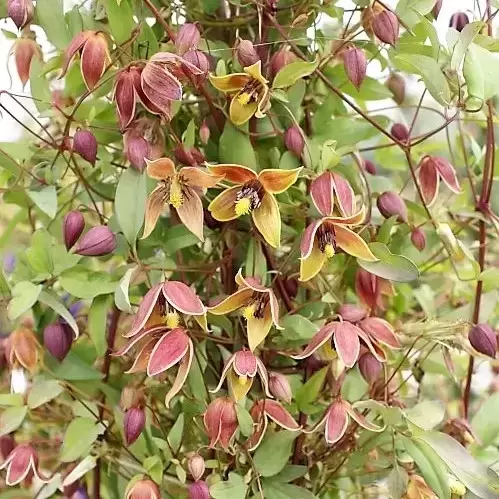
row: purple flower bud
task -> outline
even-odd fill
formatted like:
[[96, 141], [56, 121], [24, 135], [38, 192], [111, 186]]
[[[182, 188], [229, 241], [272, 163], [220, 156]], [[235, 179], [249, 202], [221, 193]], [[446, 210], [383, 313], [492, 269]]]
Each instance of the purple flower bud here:
[[84, 305], [83, 301], [79, 300], [69, 306], [68, 309], [68, 310], [73, 317], [74, 318], [76, 318], [82, 309]]
[[380, 195], [377, 199], [377, 206], [382, 215], [387, 219], [393, 216], [397, 216], [399, 221], [407, 223], [407, 208], [405, 203], [401, 197], [396, 193], [392, 191], [386, 191]]
[[276, 372], [269, 372], [269, 390], [274, 397], [287, 403], [290, 403], [292, 398], [292, 392], [291, 387], [288, 380], [286, 376], [280, 373]]
[[414, 228], [412, 232], [411, 233], [411, 241], [415, 248], [416, 248], [421, 252], [425, 249], [426, 243], [426, 237], [424, 231], [420, 228]]
[[475, 350], [491, 358], [495, 358], [497, 349], [497, 338], [491, 327], [487, 324], [483, 323], [484, 324], [478, 324], [473, 327], [469, 333], [468, 339]]
[[83, 256], [102, 256], [111, 253], [116, 249], [117, 243], [115, 234], [106, 226], [97, 226], [90, 229], [81, 239], [78, 243], [75, 249], [76, 253]]
[[74, 210], [67, 213], [64, 219], [63, 226], [63, 233], [65, 245], [68, 251], [72, 248], [77, 241], [81, 235], [84, 229], [85, 225], [85, 221], [83, 216], [80, 211]]
[[442, 0], [436, 0], [436, 1], [433, 8], [431, 12], [435, 19], [437, 19], [439, 15], [442, 5]]
[[210, 70], [210, 61], [207, 56], [203, 51], [197, 50], [191, 50], [183, 56], [185, 60], [193, 65], [199, 69], [203, 74], [191, 74], [194, 72], [187, 67], [183, 67], [183, 71], [196, 83], [199, 83], [205, 80]]
[[298, 125], [294, 125], [287, 129], [284, 137], [286, 148], [298, 157], [301, 157], [305, 144], [304, 137], [303, 133], [301, 129]]
[[11, 433], [6, 435], [0, 436], [0, 456], [4, 462], [6, 458], [7, 458], [12, 451], [16, 445], [16, 444], [15, 440]]
[[296, 278], [290, 277], [292, 278], [286, 278], [283, 283], [286, 290], [286, 291], [291, 299], [295, 298], [297, 294], [298, 290], [298, 281]]
[[254, 47], [253, 43], [249, 40], [241, 40], [238, 44], [236, 48], [236, 54], [238, 61], [242, 67], [247, 67], [252, 65], [259, 61], [260, 59]]
[[3, 269], [6, 274], [11, 274], [14, 270], [16, 263], [16, 258], [14, 254], [10, 252], [9, 252], [4, 255], [3, 260]]
[[89, 497], [86, 488], [83, 486], [79, 486], [70, 498], [71, 499], [89, 499]]
[[73, 333], [71, 329], [68, 325], [58, 322], [48, 325], [45, 329], [43, 335], [44, 345], [48, 352], [60, 362], [62, 362], [70, 350], [73, 340]]
[[400, 74], [396, 73], [391, 73], [385, 84], [391, 92], [393, 96], [393, 100], [400, 105], [404, 102], [405, 98], [405, 80]]
[[150, 146], [146, 139], [140, 135], [132, 133], [126, 132], [124, 138], [125, 154], [132, 167], [141, 172], [143, 171], [146, 165], [145, 159], [150, 157]]
[[199, 136], [202, 143], [206, 145], [208, 143], [210, 136], [210, 129], [206, 121], [207, 120], [203, 120], [199, 130]]
[[188, 491], [188, 495], [189, 499], [209, 499], [210, 497], [209, 489], [207, 485], [204, 481], [197, 481], [190, 485]]
[[186, 23], [179, 30], [176, 37], [175, 42], [176, 49], [178, 54], [182, 55], [192, 49], [197, 48], [201, 38], [201, 36], [196, 24]]
[[367, 313], [365, 309], [356, 305], [352, 304], [343, 304], [338, 308], [338, 313], [344, 320], [349, 322], [354, 323], [358, 322], [365, 318]]
[[202, 456], [196, 453], [189, 457], [188, 464], [188, 468], [191, 475], [196, 482], [201, 479], [205, 471], [205, 462]]
[[370, 384], [374, 383], [378, 378], [380, 374], [382, 369], [382, 364], [371, 352], [367, 352], [361, 355], [358, 361], [359, 370], [363, 378]]
[[396, 15], [392, 11], [385, 10], [375, 15], [372, 25], [374, 33], [378, 39], [395, 47], [399, 34], [399, 21]]
[[353, 47], [344, 52], [343, 57], [344, 65], [346, 74], [354, 86], [359, 89], [362, 82], [366, 76], [367, 60], [363, 50]]
[[73, 150], [80, 155], [80, 156], [93, 165], [95, 165], [96, 160], [97, 156], [97, 151], [98, 145], [95, 137], [89, 130], [78, 129], [74, 135], [73, 140]]
[[23, 28], [32, 21], [34, 13], [34, 8], [32, 0], [7, 0], [7, 14], [14, 22], [18, 29], [22, 29]]
[[364, 167], [366, 172], [372, 175], [376, 175], [377, 171], [377, 169], [374, 163], [370, 160], [365, 160], [364, 163]]
[[462, 12], [456, 12], [451, 16], [449, 26], [455, 29], [460, 32], [462, 31], [465, 26], [469, 23], [469, 19], [466, 13]]
[[272, 76], [274, 76], [284, 67], [290, 63], [295, 61], [297, 57], [296, 57], [294, 53], [290, 51], [288, 47], [284, 47], [278, 51], [271, 57], [270, 64], [270, 68]]
[[124, 432], [126, 444], [128, 446], [132, 444], [137, 440], [141, 433], [144, 428], [146, 419], [145, 412], [142, 407], [132, 407], [125, 412], [124, 425]]
[[391, 130], [391, 134], [393, 137], [401, 142], [406, 142], [409, 138], [409, 131], [406, 126], [401, 123], [396, 123], [392, 126]]
[[182, 145], [178, 145], [174, 150], [174, 155], [176, 160], [182, 164], [190, 166], [195, 166], [203, 164], [205, 160], [203, 153], [194, 147], [186, 148]]

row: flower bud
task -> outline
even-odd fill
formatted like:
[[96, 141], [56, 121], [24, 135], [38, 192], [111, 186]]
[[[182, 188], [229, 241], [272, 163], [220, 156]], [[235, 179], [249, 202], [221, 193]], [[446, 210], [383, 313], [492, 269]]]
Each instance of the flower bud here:
[[301, 157], [304, 147], [305, 143], [303, 133], [301, 129], [298, 125], [294, 125], [286, 130], [284, 138], [285, 144], [288, 150], [290, 151], [298, 157]]
[[469, 24], [469, 19], [466, 13], [462, 12], [456, 12], [451, 16], [449, 26], [455, 29], [460, 32], [461, 32], [466, 25]]
[[289, 297], [292, 299], [296, 297], [298, 290], [298, 280], [295, 278], [286, 278], [283, 283], [286, 291]]
[[76, 253], [83, 256], [102, 256], [111, 253], [116, 249], [117, 243], [115, 234], [106, 226], [97, 226], [90, 229], [82, 238], [78, 243], [75, 250]]
[[371, 175], [376, 175], [377, 171], [376, 165], [370, 160], [364, 160], [364, 167], [365, 171]]
[[411, 233], [411, 241], [414, 246], [417, 250], [421, 252], [425, 249], [426, 243], [426, 239], [425, 232], [420, 228], [414, 228], [412, 232]]
[[367, 60], [363, 50], [353, 47], [346, 50], [343, 55], [343, 58], [346, 75], [355, 87], [359, 89], [362, 82], [366, 76]]
[[373, 21], [375, 16], [379, 13], [384, 11], [386, 9], [382, 5], [375, 1], [373, 4], [362, 9], [361, 16], [361, 24], [368, 36], [373, 36]]
[[0, 436], [0, 457], [2, 462], [5, 461], [16, 445], [16, 443], [14, 438], [11, 434], [8, 434]]
[[90, 163], [94, 166], [96, 161], [98, 144], [95, 137], [89, 130], [78, 129], [74, 135], [73, 140], [73, 150], [77, 153], [84, 159]]
[[194, 147], [186, 148], [182, 144], [177, 146], [174, 150], [174, 155], [176, 160], [182, 164], [189, 166], [197, 166], [202, 164], [206, 161], [203, 153]]
[[68, 251], [72, 248], [77, 241], [81, 235], [84, 229], [85, 225], [85, 221], [83, 216], [80, 211], [74, 210], [67, 213], [64, 219], [63, 226], [63, 233], [65, 245]]
[[384, 9], [383, 11], [374, 16], [372, 26], [373, 31], [377, 38], [383, 42], [395, 46], [399, 35], [399, 21], [396, 15], [392, 12]]
[[131, 131], [129, 131], [124, 133], [124, 144], [125, 154], [132, 167], [141, 172], [143, 171], [146, 165], [145, 158], [150, 159], [150, 146], [146, 139], [142, 136]]
[[442, 0], [436, 0], [434, 6], [431, 11], [434, 18], [437, 19], [439, 15], [442, 5]]
[[48, 325], [44, 330], [43, 337], [44, 345], [48, 352], [60, 362], [64, 359], [70, 350], [73, 340], [73, 332], [69, 326], [58, 322]]
[[187, 77], [189, 77], [194, 84], [198, 85], [203, 82], [206, 78], [210, 70], [210, 61], [207, 56], [203, 51], [197, 50], [191, 50], [183, 56], [185, 60], [200, 70], [200, 74], [198, 71], [196, 74], [190, 69], [186, 66], [182, 67], [182, 70]]
[[473, 348], [477, 351], [491, 358], [495, 358], [497, 347], [497, 339], [495, 334], [491, 327], [488, 324], [485, 323], [481, 324], [474, 325], [469, 333], [468, 338]]
[[210, 129], [206, 121], [207, 120], [203, 120], [199, 130], [199, 137], [202, 143], [205, 145], [208, 143], [210, 136]]
[[9, 252], [4, 255], [3, 260], [3, 270], [5, 274], [10, 274], [14, 271], [16, 264], [16, 257], [14, 253]]
[[381, 214], [387, 219], [393, 216], [397, 216], [399, 221], [407, 223], [407, 208], [402, 198], [396, 193], [392, 191], [386, 191], [380, 195], [377, 199], [377, 206]]
[[29, 38], [18, 38], [13, 47], [16, 67], [18, 74], [24, 88], [29, 79], [31, 64], [32, 61], [35, 56], [41, 59], [41, 52], [40, 48], [36, 42]]
[[142, 392], [132, 386], [126, 386], [122, 389], [119, 406], [125, 411], [128, 411], [130, 408], [137, 407], [143, 404], [144, 400], [144, 396]]
[[409, 131], [406, 126], [401, 123], [395, 123], [392, 127], [390, 132], [393, 137], [401, 142], [406, 142], [409, 138]]
[[190, 50], [197, 48], [201, 38], [201, 36], [196, 24], [188, 23], [182, 25], [178, 32], [175, 40], [175, 44], [176, 50], [178, 55], [183, 55]]
[[252, 65], [259, 61], [260, 59], [257, 52], [254, 47], [253, 43], [249, 40], [240, 40], [236, 48], [236, 56], [238, 61], [242, 67], [247, 67]]
[[196, 482], [201, 479], [205, 471], [205, 462], [202, 456], [197, 453], [195, 453], [189, 457], [188, 462], [188, 469], [191, 475]]
[[359, 322], [366, 317], [367, 313], [365, 309], [356, 305], [352, 304], [343, 304], [338, 308], [338, 313], [342, 318], [344, 320], [353, 323]]
[[371, 352], [367, 352], [360, 356], [358, 362], [359, 370], [362, 376], [366, 381], [367, 383], [372, 384], [378, 379], [382, 369], [382, 364]]
[[281, 400], [287, 403], [290, 403], [292, 398], [292, 392], [291, 387], [288, 380], [286, 376], [280, 373], [271, 371], [267, 374], [269, 374], [269, 380], [268, 384], [270, 393], [277, 399]]
[[137, 440], [145, 426], [146, 418], [144, 409], [141, 407], [132, 407], [125, 412], [124, 423], [124, 433], [126, 445], [129, 446]]
[[7, 14], [14, 22], [18, 29], [22, 29], [23, 28], [32, 21], [34, 13], [34, 8], [32, 0], [7, 0]]
[[197, 481], [189, 486], [188, 493], [188, 499], [209, 499], [210, 497], [209, 489], [207, 485], [204, 481]]
[[405, 98], [405, 81], [403, 77], [398, 73], [391, 73], [385, 84], [391, 92], [393, 96], [393, 100], [400, 105], [404, 102]]
[[209, 404], [205, 413], [203, 421], [205, 426], [206, 432], [210, 440], [210, 447], [214, 447], [218, 442], [226, 450], [238, 427], [237, 415], [234, 401], [229, 398], [220, 397], [214, 400]]
[[7, 469], [5, 483], [9, 486], [14, 486], [19, 484], [28, 477], [36, 476], [37, 479], [43, 481], [49, 481], [40, 472], [38, 455], [35, 449], [29, 444], [20, 444], [15, 447], [1, 467]]
[[270, 62], [270, 71], [273, 77], [284, 67], [290, 63], [295, 61], [296, 57], [294, 53], [290, 51], [288, 47], [284, 47], [279, 50], [271, 57]]
[[161, 493], [157, 484], [151, 480], [143, 478], [138, 480], [132, 480], [128, 485], [125, 494], [125, 499], [161, 499]]

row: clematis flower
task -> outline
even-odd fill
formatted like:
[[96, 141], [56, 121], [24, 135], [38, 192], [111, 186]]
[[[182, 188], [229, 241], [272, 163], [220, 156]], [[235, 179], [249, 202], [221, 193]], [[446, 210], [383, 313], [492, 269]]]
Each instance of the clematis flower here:
[[242, 308], [242, 314], [247, 322], [247, 330], [248, 342], [250, 350], [254, 351], [257, 346], [264, 341], [270, 330], [273, 324], [278, 329], [282, 329], [278, 323], [279, 309], [277, 300], [272, 289], [262, 285], [253, 277], [243, 278], [241, 268], [235, 277], [236, 283], [240, 286], [237, 291], [216, 305], [208, 309], [211, 314], [218, 315], [224, 315]]
[[203, 418], [203, 420], [207, 434], [210, 440], [210, 447], [214, 447], [218, 442], [227, 451], [231, 441], [235, 434], [238, 427], [237, 413], [235, 407], [235, 402], [229, 398], [225, 398], [221, 397], [214, 400], [209, 404]]
[[21, 326], [12, 332], [5, 340], [5, 356], [10, 366], [14, 368], [21, 366], [33, 373], [38, 363], [40, 346], [31, 328]]
[[224, 176], [226, 180], [236, 185], [223, 191], [211, 202], [208, 208], [215, 219], [223, 222], [232, 220], [244, 215], [251, 213], [252, 219], [258, 229], [268, 244], [274, 247], [278, 247], [280, 243], [281, 221], [279, 207], [274, 195], [284, 192], [295, 183], [302, 168], [290, 170], [266, 169], [257, 174], [251, 169], [244, 166], [233, 164], [222, 164], [208, 167], [214, 175]]
[[352, 419], [358, 424], [369, 431], [380, 432], [384, 430], [384, 427], [374, 424], [369, 421], [349, 403], [341, 398], [337, 398], [329, 407], [319, 422], [310, 430], [305, 433], [311, 433], [316, 431], [325, 424], [325, 438], [327, 443], [333, 444], [339, 441], [345, 434], [350, 419]]
[[244, 398], [251, 388], [254, 378], [258, 372], [261, 382], [267, 396], [272, 397], [269, 391], [268, 386], [269, 381], [267, 371], [262, 361], [249, 350], [243, 349], [232, 355], [227, 361], [222, 372], [221, 378], [216, 388], [209, 392], [214, 393], [220, 390], [223, 383], [227, 376], [228, 382], [232, 395], [236, 402]]
[[202, 241], [204, 240], [203, 231], [203, 206], [199, 194], [204, 189], [215, 186], [223, 177], [223, 175], [216, 175], [197, 167], [183, 167], [177, 170], [172, 160], [168, 158], [161, 158], [154, 161], [145, 160], [147, 164], [147, 173], [153, 179], [158, 180], [158, 184], [149, 197], [146, 205], [144, 233], [142, 238], [148, 237], [154, 228], [165, 204], [173, 206], [177, 211], [179, 217], [186, 227]]
[[30, 444], [19, 444], [10, 453], [4, 462], [0, 465], [0, 469], [7, 468], [6, 481], [7, 486], [14, 486], [20, 483], [25, 479], [30, 477], [35, 476], [42, 482], [46, 482], [49, 480], [41, 474], [38, 465], [38, 455], [35, 449]]
[[371, 273], [363, 269], [358, 269], [355, 279], [355, 290], [357, 295], [364, 304], [371, 309], [378, 308], [385, 311], [384, 296], [390, 296], [394, 294], [393, 288], [390, 282]]
[[454, 167], [443, 157], [425, 156], [421, 161], [419, 165], [418, 177], [425, 203], [429, 206], [433, 204], [437, 196], [439, 188], [440, 178], [450, 190], [455, 193], [460, 193], [461, 191]]
[[299, 431], [301, 428], [291, 415], [279, 402], [269, 399], [264, 399], [255, 402], [250, 410], [250, 414], [254, 422], [254, 429], [253, 433], [248, 440], [246, 445], [250, 451], [256, 449], [261, 442], [267, 428], [269, 419], [281, 427], [289, 431]]

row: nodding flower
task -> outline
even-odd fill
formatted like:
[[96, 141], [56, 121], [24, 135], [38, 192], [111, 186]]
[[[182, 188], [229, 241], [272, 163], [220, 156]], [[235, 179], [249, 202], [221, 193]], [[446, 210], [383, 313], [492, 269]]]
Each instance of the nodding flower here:
[[238, 427], [237, 412], [236, 414], [235, 403], [232, 399], [222, 397], [214, 400], [209, 404], [203, 418], [206, 432], [210, 440], [210, 447], [214, 447], [219, 443], [227, 451], [231, 441], [235, 434]]
[[47, 482], [48, 478], [45, 477], [40, 473], [38, 459], [38, 455], [35, 449], [30, 444], [21, 444], [14, 447], [14, 448], [2, 464], [0, 464], [0, 469], [7, 468], [6, 479], [6, 484], [9, 486], [14, 486], [20, 483], [25, 479], [35, 476], [42, 482]]
[[421, 161], [419, 165], [418, 178], [425, 203], [429, 206], [434, 203], [438, 194], [440, 178], [448, 188], [453, 192], [457, 194], [462, 192], [454, 168], [447, 159], [441, 157], [425, 156]]
[[40, 346], [31, 328], [24, 326], [20, 326], [9, 335], [5, 341], [5, 352], [7, 361], [12, 368], [16, 368], [21, 366], [31, 372], [35, 370], [38, 364]]
[[390, 282], [367, 271], [368, 270], [358, 268], [355, 279], [355, 290], [358, 297], [369, 309], [373, 310], [377, 307], [381, 310], [385, 310], [384, 297], [394, 295], [393, 285]]

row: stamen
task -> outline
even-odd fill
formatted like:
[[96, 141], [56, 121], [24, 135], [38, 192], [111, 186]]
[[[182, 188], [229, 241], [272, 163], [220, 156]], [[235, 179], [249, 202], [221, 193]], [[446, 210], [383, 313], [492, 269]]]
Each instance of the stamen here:
[[261, 183], [257, 180], [252, 180], [243, 185], [241, 189], [237, 193], [235, 205], [235, 211], [238, 216], [245, 215], [249, 213], [260, 206], [264, 195], [265, 191]]
[[327, 258], [331, 258], [335, 255], [337, 248], [335, 239], [335, 235], [334, 226], [331, 224], [323, 223], [317, 231], [316, 236], [318, 241], [319, 249], [324, 253]]
[[243, 317], [247, 320], [253, 318], [262, 319], [265, 314], [265, 308], [269, 302], [269, 298], [268, 293], [254, 292], [252, 296], [248, 305], [242, 309], [242, 313]]
[[174, 181], [170, 183], [169, 202], [174, 208], [179, 208], [183, 204], [184, 198], [182, 191], [182, 187], [179, 181]]
[[252, 97], [251, 94], [250, 94], [246, 92], [241, 92], [243, 93], [238, 94], [236, 98], [240, 105], [244, 106], [248, 104], [250, 101]]

